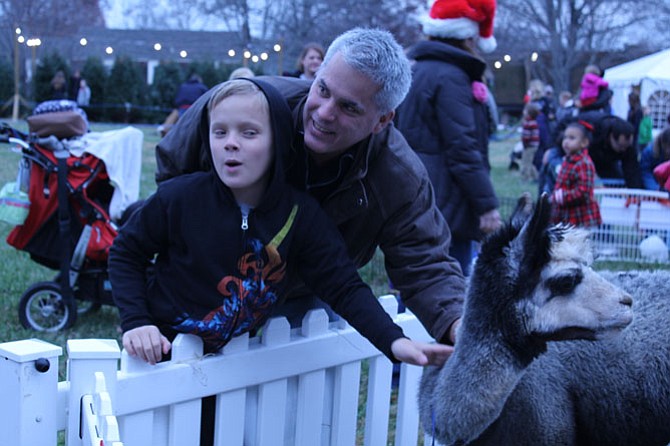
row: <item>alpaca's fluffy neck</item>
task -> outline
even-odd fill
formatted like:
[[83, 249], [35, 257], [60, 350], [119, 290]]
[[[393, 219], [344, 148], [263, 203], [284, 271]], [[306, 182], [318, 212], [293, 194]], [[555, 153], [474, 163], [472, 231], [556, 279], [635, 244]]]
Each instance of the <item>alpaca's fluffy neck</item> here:
[[504, 340], [502, 334], [492, 335], [491, 330], [488, 337], [473, 336], [474, 332], [483, 333], [478, 330], [472, 330], [466, 317], [461, 328], [455, 352], [435, 378], [431, 395], [440, 404], [431, 404], [436, 426], [440, 426], [436, 433], [437, 439], [446, 444], [462, 441], [466, 443], [477, 438], [498, 418], [510, 396], [534, 355], [524, 358]]

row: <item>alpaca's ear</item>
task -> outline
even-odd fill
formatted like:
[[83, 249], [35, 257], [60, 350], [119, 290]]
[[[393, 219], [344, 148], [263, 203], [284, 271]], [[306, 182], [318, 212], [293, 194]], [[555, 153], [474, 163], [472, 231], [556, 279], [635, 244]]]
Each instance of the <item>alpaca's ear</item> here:
[[534, 209], [532, 197], [529, 192], [524, 192], [520, 197], [517, 202], [516, 206], [511, 215], [509, 221], [513, 228], [514, 228], [518, 231], [523, 225], [532, 215]]
[[549, 226], [551, 213], [551, 207], [548, 196], [545, 192], [538, 199], [534, 210], [530, 219], [526, 221], [517, 236], [510, 244], [510, 258], [517, 266], [519, 277], [526, 277], [534, 271], [539, 271], [549, 261], [550, 239], [547, 230]]

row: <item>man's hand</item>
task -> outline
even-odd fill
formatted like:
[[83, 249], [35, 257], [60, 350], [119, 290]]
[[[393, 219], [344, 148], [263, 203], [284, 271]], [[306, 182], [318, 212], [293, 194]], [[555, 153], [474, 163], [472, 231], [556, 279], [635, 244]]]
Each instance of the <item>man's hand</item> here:
[[454, 348], [446, 345], [435, 343], [427, 344], [429, 343], [418, 342], [405, 338], [399, 338], [393, 342], [391, 349], [394, 356], [400, 361], [410, 364], [420, 366], [431, 365], [441, 367], [453, 352]]
[[129, 330], [124, 333], [122, 339], [123, 346], [129, 355], [139, 358], [153, 365], [161, 360], [163, 354], [167, 354], [171, 348], [171, 344], [167, 338], [162, 335], [157, 327], [153, 325], [146, 325]]
[[480, 216], [480, 230], [487, 234], [496, 231], [502, 224], [500, 215], [498, 209], [494, 209]]

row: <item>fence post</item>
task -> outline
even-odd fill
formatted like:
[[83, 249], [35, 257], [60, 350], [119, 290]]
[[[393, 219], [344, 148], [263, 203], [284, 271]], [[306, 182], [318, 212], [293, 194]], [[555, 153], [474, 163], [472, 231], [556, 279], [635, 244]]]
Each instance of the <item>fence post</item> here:
[[58, 358], [62, 353], [62, 348], [36, 339], [0, 343], [0, 384], [2, 388], [2, 396], [0, 400], [0, 445], [13, 446], [43, 445], [57, 444], [57, 429], [58, 363]]
[[116, 387], [118, 364], [120, 356], [120, 349], [116, 340], [92, 339], [82, 339], [80, 340], [67, 340], [68, 357], [67, 366], [67, 378], [70, 383], [70, 388], [68, 402], [68, 413], [66, 429], [66, 442], [67, 446], [82, 445], [82, 438], [80, 420], [81, 400], [83, 395], [94, 393], [96, 388], [96, 379], [95, 372], [103, 372], [107, 389], [113, 402], [116, 392]]

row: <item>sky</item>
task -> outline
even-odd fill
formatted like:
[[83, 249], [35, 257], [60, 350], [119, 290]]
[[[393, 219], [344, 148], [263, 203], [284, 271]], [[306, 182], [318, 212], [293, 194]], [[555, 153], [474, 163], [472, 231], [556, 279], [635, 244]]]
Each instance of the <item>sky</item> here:
[[[133, 14], [127, 15], [123, 12], [136, 6], [143, 3], [145, 8], [147, 3], [152, 4], [156, 3], [165, 5], [162, 7], [153, 7], [159, 11], [166, 11], [179, 7], [178, 2], [167, 0], [109, 0], [100, 2], [100, 6], [105, 19], [106, 27], [113, 29], [131, 29], [137, 26], [136, 20], [133, 19]], [[221, 22], [216, 20], [208, 20], [207, 17], [200, 17], [191, 10], [188, 15], [188, 23], [192, 24], [189, 29], [196, 30], [219, 31], [224, 30], [221, 25]], [[171, 28], [175, 29], [180, 28], [176, 24], [172, 24]]]

